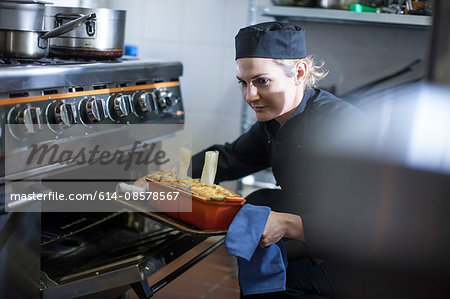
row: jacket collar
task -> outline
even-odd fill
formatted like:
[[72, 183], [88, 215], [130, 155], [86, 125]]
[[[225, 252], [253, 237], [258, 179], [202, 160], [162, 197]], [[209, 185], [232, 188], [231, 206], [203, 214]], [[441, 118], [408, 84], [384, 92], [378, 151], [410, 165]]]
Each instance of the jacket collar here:
[[297, 115], [302, 113], [305, 110], [307, 103], [311, 97], [312, 98], [315, 94], [315, 90], [310, 88], [306, 88], [304, 92], [304, 94], [302, 100], [293, 113], [289, 118], [290, 119]]
[[[295, 110], [289, 118], [287, 122], [288, 123], [290, 119], [291, 119], [297, 115], [299, 115], [304, 112], [305, 109], [309, 100], [316, 94], [315, 90], [310, 88], [306, 88], [304, 92], [304, 94], [302, 100]], [[274, 119], [269, 121], [265, 122], [265, 126], [267, 135], [269, 139], [270, 140], [274, 140], [279, 131], [281, 127], [279, 123]]]

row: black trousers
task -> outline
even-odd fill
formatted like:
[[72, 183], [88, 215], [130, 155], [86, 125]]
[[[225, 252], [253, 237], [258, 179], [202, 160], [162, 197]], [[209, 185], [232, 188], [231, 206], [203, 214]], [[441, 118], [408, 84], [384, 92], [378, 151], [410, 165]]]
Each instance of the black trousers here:
[[[296, 240], [285, 240], [288, 257], [286, 291], [246, 296], [241, 295], [242, 298], [331, 298], [337, 297], [336, 283], [340, 276], [340, 262], [337, 260], [319, 260], [311, 259], [303, 242]], [[246, 197], [247, 202], [256, 205], [270, 206], [273, 211], [289, 213], [289, 204], [280, 190], [266, 189], [262, 189], [252, 193]]]

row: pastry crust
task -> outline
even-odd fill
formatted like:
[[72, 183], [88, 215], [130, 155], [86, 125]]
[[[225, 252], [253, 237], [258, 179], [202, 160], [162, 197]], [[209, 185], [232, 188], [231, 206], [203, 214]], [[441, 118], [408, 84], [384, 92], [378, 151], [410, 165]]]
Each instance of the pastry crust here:
[[211, 200], [224, 199], [227, 197], [241, 197], [241, 196], [219, 185], [213, 184], [212, 185], [208, 184], [201, 183], [199, 179], [194, 179], [190, 178], [186, 179], [177, 179], [173, 174], [166, 172], [161, 171], [157, 172], [153, 172], [147, 175], [147, 179], [156, 182], [178, 189], [191, 193], [194, 195], [207, 200]]

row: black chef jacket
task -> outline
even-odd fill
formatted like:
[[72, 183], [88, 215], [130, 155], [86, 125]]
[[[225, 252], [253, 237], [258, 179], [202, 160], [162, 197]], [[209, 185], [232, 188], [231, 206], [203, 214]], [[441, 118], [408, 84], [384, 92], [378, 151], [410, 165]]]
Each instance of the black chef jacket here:
[[283, 196], [272, 200], [283, 200], [285, 204], [282, 212], [288, 212], [301, 216], [304, 228], [306, 243], [312, 255], [321, 258], [320, 248], [328, 248], [328, 243], [337, 237], [327, 235], [326, 228], [327, 223], [319, 211], [314, 210], [315, 205], [313, 196], [308, 196], [308, 191], [311, 185], [320, 181], [320, 174], [311, 175], [314, 165], [310, 154], [314, 152], [324, 138], [328, 138], [332, 133], [336, 118], [345, 115], [361, 114], [359, 110], [354, 106], [321, 89], [306, 89], [302, 101], [286, 123], [282, 126], [275, 120], [264, 122], [256, 122], [249, 131], [245, 133], [233, 142], [222, 145], [214, 145], [192, 157], [192, 175], [195, 179], [201, 176], [205, 151], [219, 150], [219, 158], [216, 179], [216, 183], [227, 180], [237, 179], [258, 171], [271, 167], [277, 183], [281, 188]]

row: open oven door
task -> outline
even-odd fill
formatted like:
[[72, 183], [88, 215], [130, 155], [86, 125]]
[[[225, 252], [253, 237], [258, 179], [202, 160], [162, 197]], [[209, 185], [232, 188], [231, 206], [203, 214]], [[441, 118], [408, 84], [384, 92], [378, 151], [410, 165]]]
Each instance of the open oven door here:
[[139, 213], [124, 213], [59, 213], [58, 218], [51, 215], [44, 214], [42, 223], [43, 239], [41, 246], [41, 278], [42, 298], [106, 298], [114, 298], [119, 297], [132, 287], [139, 298], [148, 298], [187, 270], [222, 244], [224, 236], [196, 235], [188, 234], [150, 219]]

